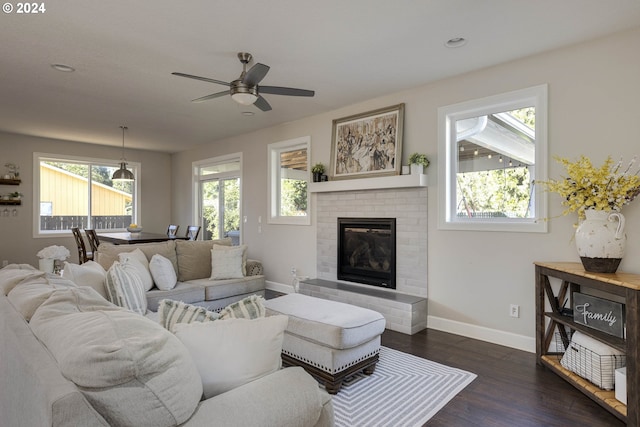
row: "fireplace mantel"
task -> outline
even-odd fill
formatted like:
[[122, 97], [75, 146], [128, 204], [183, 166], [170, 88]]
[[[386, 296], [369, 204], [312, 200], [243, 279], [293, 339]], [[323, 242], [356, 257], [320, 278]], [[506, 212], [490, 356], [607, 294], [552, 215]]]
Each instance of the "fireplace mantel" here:
[[384, 189], [420, 187], [427, 187], [428, 182], [426, 174], [410, 174], [408, 175], [400, 175], [381, 177], [353, 179], [329, 181], [323, 182], [309, 183], [309, 192], [313, 193], [328, 192], [354, 191], [361, 190]]

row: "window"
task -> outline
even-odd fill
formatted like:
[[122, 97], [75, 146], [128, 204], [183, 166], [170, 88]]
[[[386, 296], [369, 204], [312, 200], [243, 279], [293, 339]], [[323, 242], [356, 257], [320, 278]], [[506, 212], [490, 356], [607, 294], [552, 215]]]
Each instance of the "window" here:
[[546, 196], [541, 186], [535, 186], [535, 181], [546, 180], [547, 133], [547, 85], [543, 85], [444, 107], [438, 109], [439, 168], [439, 228], [455, 230], [546, 232]]
[[240, 211], [241, 189], [240, 183], [241, 169], [241, 153], [231, 155], [200, 161], [193, 164], [194, 169], [197, 205], [194, 211], [197, 215], [194, 219], [198, 225], [202, 226], [201, 236], [203, 240], [212, 240], [229, 237], [232, 239], [233, 245], [240, 245]]
[[139, 175], [140, 167], [138, 163], [128, 163], [128, 167], [137, 178], [132, 182], [111, 181], [111, 177], [120, 164], [116, 161], [83, 158], [34, 153], [34, 199], [39, 210], [34, 212], [34, 219], [36, 235], [47, 235], [66, 232], [72, 227], [89, 228], [100, 230], [124, 230], [129, 224], [137, 222], [138, 214]]
[[310, 168], [309, 164], [310, 136], [293, 139], [268, 145], [269, 169], [269, 223], [279, 224], [310, 225], [308, 184]]

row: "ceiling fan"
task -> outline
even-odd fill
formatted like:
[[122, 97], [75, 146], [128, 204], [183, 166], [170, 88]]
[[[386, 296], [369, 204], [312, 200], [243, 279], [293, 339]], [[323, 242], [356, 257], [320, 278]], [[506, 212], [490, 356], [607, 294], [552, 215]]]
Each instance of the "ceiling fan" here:
[[270, 67], [259, 62], [247, 70], [247, 65], [252, 59], [251, 53], [239, 52], [238, 57], [243, 66], [243, 70], [238, 78], [230, 83], [214, 79], [176, 72], [171, 73], [174, 75], [203, 81], [228, 86], [229, 90], [216, 93], [192, 100], [192, 102], [201, 102], [231, 94], [233, 100], [242, 105], [249, 105], [253, 104], [261, 110], [268, 111], [272, 109], [269, 103], [261, 95], [261, 93], [278, 95], [310, 97], [314, 96], [315, 92], [311, 90], [274, 86], [263, 86], [258, 84], [266, 75]]

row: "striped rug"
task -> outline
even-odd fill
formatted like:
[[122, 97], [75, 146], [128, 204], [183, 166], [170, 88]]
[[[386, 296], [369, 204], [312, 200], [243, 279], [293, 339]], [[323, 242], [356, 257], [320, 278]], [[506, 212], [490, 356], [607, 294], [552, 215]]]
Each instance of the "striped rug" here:
[[458, 393], [476, 378], [475, 374], [447, 366], [385, 347], [381, 347], [379, 361], [373, 374], [369, 376], [360, 373], [345, 381], [339, 393], [333, 397], [336, 427], [374, 426], [387, 427], [408, 427], [421, 426], [440, 410]]

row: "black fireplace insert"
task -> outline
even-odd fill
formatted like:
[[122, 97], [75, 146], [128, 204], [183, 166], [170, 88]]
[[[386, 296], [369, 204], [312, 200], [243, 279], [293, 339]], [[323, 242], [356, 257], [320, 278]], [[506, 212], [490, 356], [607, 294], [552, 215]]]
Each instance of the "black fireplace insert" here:
[[337, 279], [392, 289], [396, 289], [396, 218], [338, 218], [338, 254]]

